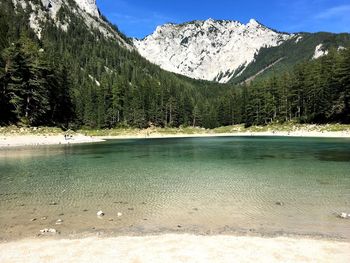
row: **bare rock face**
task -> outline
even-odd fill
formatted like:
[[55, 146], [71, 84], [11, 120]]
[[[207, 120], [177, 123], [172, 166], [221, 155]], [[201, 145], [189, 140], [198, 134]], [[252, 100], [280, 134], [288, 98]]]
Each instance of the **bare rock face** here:
[[[75, 4], [68, 0], [42, 0], [38, 2], [29, 0], [12, 0], [16, 11], [20, 9], [26, 11], [28, 6], [30, 6], [32, 11], [29, 15], [29, 25], [36, 34], [39, 39], [42, 37], [42, 24], [45, 22], [52, 21], [56, 26], [65, 31], [69, 29], [71, 22], [71, 16], [73, 15], [81, 18], [89, 29], [93, 28], [100, 31], [105, 37], [115, 40], [122, 46], [130, 50], [132, 49], [132, 46], [125, 41], [106, 21], [104, 21], [100, 14], [95, 0], [73, 0]], [[64, 6], [70, 11], [70, 15], [62, 16], [57, 15]]]
[[[96, 3], [96, 0], [74, 0], [74, 1], [80, 9], [93, 16], [98, 17], [100, 16], [99, 13]], [[56, 14], [63, 4], [68, 4], [68, 0], [41, 0], [42, 3], [44, 7], [51, 11], [54, 16], [56, 16]]]
[[142, 56], [166, 70], [193, 78], [200, 79], [217, 81], [223, 83], [227, 82], [234, 76], [239, 76], [254, 59], [255, 55], [264, 47], [272, 47], [280, 45], [285, 41], [294, 37], [295, 35], [276, 32], [262, 25], [252, 18], [249, 23], [243, 24], [237, 21], [207, 19], [206, 21], [198, 21], [182, 24], [167, 24], [158, 27], [154, 33], [141, 40], [134, 39], [134, 44], [136, 48]]
[[96, 3], [96, 0], [74, 0], [81, 9], [93, 16], [98, 17], [100, 16], [99, 13]]

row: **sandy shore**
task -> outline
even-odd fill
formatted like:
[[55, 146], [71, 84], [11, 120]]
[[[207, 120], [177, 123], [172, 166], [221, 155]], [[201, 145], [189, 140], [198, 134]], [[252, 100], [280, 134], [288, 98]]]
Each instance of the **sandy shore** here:
[[237, 136], [278, 136], [301, 137], [314, 137], [337, 138], [350, 138], [350, 131], [334, 132], [329, 132], [311, 131], [301, 130], [289, 132], [248, 132], [226, 133], [213, 133], [191, 134], [171, 134], [149, 133], [145, 130], [136, 134], [113, 136], [86, 136], [79, 134], [74, 135], [71, 139], [65, 139], [64, 135], [0, 135], [0, 148], [4, 148], [26, 146], [55, 145], [75, 144], [101, 142], [110, 139], [133, 139], [156, 138], [179, 138], [202, 137], [214, 137]]
[[235, 137], [240, 136], [267, 136], [298, 137], [308, 137], [331, 138], [350, 138], [350, 131], [333, 132], [329, 132], [311, 131], [299, 130], [301, 131], [283, 132], [278, 131], [276, 132], [268, 131], [270, 132], [246, 132], [224, 133], [214, 133], [192, 134], [169, 134], [149, 133], [143, 132], [137, 135], [131, 135], [109, 136], [102, 136], [96, 137], [104, 140], [113, 139], [131, 139], [154, 138], [181, 138], [204, 137], [227, 137], [231, 136]]
[[35, 263], [46, 262], [145, 262], [155, 263], [160, 262], [270, 262], [338, 262], [350, 262], [350, 243], [320, 240], [285, 238], [287, 237], [270, 238], [223, 236], [198, 236], [186, 234], [170, 234], [157, 236], [102, 238], [95, 237], [73, 240], [58, 240], [40, 239], [26, 240], [0, 244], [0, 262], [4, 263], [17, 262], [31, 262]]
[[71, 138], [67, 139], [66, 140], [63, 134], [61, 135], [46, 135], [48, 136], [40, 135], [0, 135], [0, 148], [16, 147], [25, 146], [29, 146], [52, 145], [58, 145], [63, 144], [61, 145], [75, 144], [86, 143], [101, 142], [104, 140], [101, 138], [99, 138], [81, 135], [75, 135]]

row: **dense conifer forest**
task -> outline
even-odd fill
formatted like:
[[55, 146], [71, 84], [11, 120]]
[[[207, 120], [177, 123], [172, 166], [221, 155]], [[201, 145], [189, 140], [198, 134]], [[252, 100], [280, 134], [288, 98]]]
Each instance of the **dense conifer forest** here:
[[11, 1], [1, 1], [0, 9], [0, 126], [13, 124], [34, 126], [41, 125], [69, 128], [85, 127], [90, 128], [136, 127], [145, 128], [151, 125], [163, 127], [198, 126], [209, 128], [234, 124], [257, 125], [265, 125], [274, 122], [296, 121], [302, 123], [327, 123], [331, 122], [350, 123], [350, 48], [339, 50], [331, 50], [327, 56], [298, 65], [292, 71], [271, 75], [266, 79], [260, 79], [244, 85], [222, 84], [193, 80], [164, 71], [144, 59], [134, 51], [130, 51], [120, 46], [114, 40], [105, 38], [99, 31], [87, 27], [81, 19], [71, 14], [69, 9], [62, 8], [57, 15], [70, 17], [70, 26], [66, 32], [49, 22], [42, 25], [42, 37], [40, 41], [28, 25], [28, 10], [15, 12]]

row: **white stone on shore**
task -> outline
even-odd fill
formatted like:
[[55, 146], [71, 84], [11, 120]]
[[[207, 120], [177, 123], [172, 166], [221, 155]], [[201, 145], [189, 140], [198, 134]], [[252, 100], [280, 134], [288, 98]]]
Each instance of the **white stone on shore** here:
[[119, 211], [117, 214], [118, 217], [121, 217], [122, 215], [121, 211], [120, 213]]
[[101, 211], [101, 210], [97, 212], [97, 216], [101, 217], [105, 215], [103, 211]]
[[47, 228], [40, 230], [41, 235], [42, 234], [49, 233], [57, 233], [57, 230], [52, 228], [48, 229], [49, 228]]
[[40, 233], [42, 233], [43, 234], [48, 232], [48, 229], [46, 228], [41, 230], [40, 229]]
[[345, 219], [349, 219], [350, 218], [350, 214], [344, 213], [344, 212], [340, 214], [340, 218]]
[[56, 225], [59, 225], [63, 223], [63, 220], [62, 219], [58, 219], [56, 222]]

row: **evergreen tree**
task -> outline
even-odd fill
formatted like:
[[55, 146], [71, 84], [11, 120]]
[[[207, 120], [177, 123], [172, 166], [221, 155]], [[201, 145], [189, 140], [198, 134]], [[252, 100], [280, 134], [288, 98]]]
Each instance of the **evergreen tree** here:
[[47, 69], [44, 64], [40, 52], [41, 52], [33, 42], [26, 37], [22, 37], [18, 42], [6, 50], [5, 49], [6, 72], [8, 73], [9, 79], [7, 86], [8, 88], [8, 95], [10, 98], [10, 102], [13, 106], [17, 119], [24, 124], [34, 125], [47, 122], [47, 120], [43, 119], [50, 108], [48, 98], [48, 85], [44, 77], [44, 73]]

